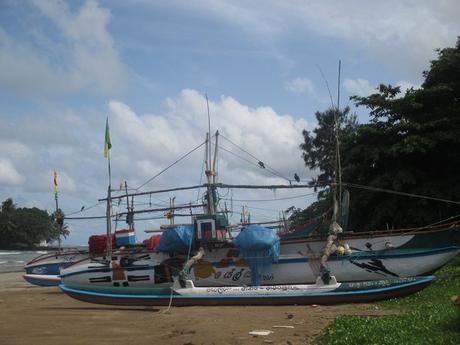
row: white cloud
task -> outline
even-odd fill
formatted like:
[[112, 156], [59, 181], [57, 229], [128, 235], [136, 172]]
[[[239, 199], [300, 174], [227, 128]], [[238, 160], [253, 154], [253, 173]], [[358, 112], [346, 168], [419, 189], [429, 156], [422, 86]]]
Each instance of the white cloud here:
[[370, 81], [361, 78], [355, 79], [344, 78], [343, 85], [345, 89], [349, 94], [354, 95], [363, 96], [367, 96], [373, 93], [377, 92], [376, 87], [370, 85]]
[[263, 0], [249, 2], [241, 0], [229, 0], [216, 2], [211, 0], [204, 0], [191, 2], [178, 0], [169, 2], [170, 6], [174, 6], [181, 9], [187, 8], [210, 18], [217, 18], [256, 38], [260, 42], [273, 44], [289, 34], [305, 31], [321, 36], [342, 40], [349, 45], [362, 50], [390, 66], [411, 71], [415, 77], [419, 77], [421, 69], [428, 66], [428, 61], [435, 56], [434, 49], [454, 45], [460, 26], [458, 19], [460, 15], [460, 8], [458, 0], [445, 0], [441, 1], [419, 0], [373, 2], [364, 0], [336, 1], [332, 2], [317, 0], [310, 1], [292, 0], [285, 1]]
[[[137, 115], [128, 105], [115, 100], [109, 103], [113, 148], [113, 157], [123, 157], [117, 162], [123, 176], [135, 177], [138, 182], [149, 178], [180, 156], [200, 144], [204, 139], [204, 134], [207, 130], [206, 100], [203, 95], [194, 90], [185, 89], [177, 97], [167, 99], [166, 110], [162, 115], [150, 114]], [[222, 96], [219, 101], [210, 101], [211, 121], [213, 128], [218, 128], [221, 134], [253, 154], [276, 170], [291, 178], [293, 174], [304, 170], [299, 145], [302, 140], [302, 130], [308, 127], [308, 123], [301, 119], [297, 120], [290, 116], [277, 114], [271, 107], [249, 108], [233, 98]], [[256, 173], [259, 182], [274, 177], [265, 171], [235, 158], [235, 156], [221, 150], [219, 164], [228, 171], [222, 171], [221, 177], [240, 182], [251, 176], [246, 172]], [[200, 174], [204, 151], [193, 155], [192, 162], [188, 161], [189, 170], [179, 170], [175, 172], [177, 178], [172, 180], [184, 183], [198, 182]], [[219, 144], [225, 149], [229, 149], [255, 163], [258, 162], [222, 138]], [[164, 184], [169, 181], [160, 179]]]
[[[372, 86], [368, 80], [360, 78], [354, 79], [345, 78], [343, 82], [343, 86], [346, 91], [351, 95], [356, 95], [364, 97], [374, 93], [378, 92], [376, 86]], [[391, 84], [391, 85], [400, 87], [401, 97], [408, 89], [412, 88], [417, 89], [421, 86], [404, 80], [399, 81]]]
[[18, 185], [24, 182], [25, 179], [24, 176], [19, 173], [16, 169], [12, 162], [8, 159], [0, 157], [0, 186], [3, 185]]
[[48, 35], [44, 26], [38, 20], [31, 29], [27, 28], [31, 36], [28, 40], [20, 40], [12, 37], [0, 26], [0, 86], [9, 92], [15, 92], [20, 95], [36, 96], [49, 95], [58, 95], [70, 92], [80, 91], [111, 94], [123, 88], [125, 71], [111, 36], [107, 29], [110, 18], [110, 12], [98, 5], [97, 1], [87, 0], [76, 13], [72, 13], [65, 2], [57, 1], [33, 1], [37, 9], [48, 19], [48, 23], [58, 28], [56, 35]]
[[313, 82], [310, 79], [306, 78], [301, 78], [299, 77], [294, 79], [290, 80], [285, 83], [285, 89], [296, 94], [302, 94], [306, 92], [312, 95], [316, 94], [315, 93], [315, 90]]
[[[14, 193], [9, 194], [17, 203], [38, 206], [52, 211], [54, 207], [52, 188], [52, 169], [59, 171], [59, 203], [67, 214], [79, 210], [82, 205], [90, 206], [97, 203], [97, 199], [105, 195], [107, 186], [107, 161], [102, 157], [106, 111], [85, 111], [77, 118], [72, 110], [58, 109], [48, 110], [45, 116], [34, 110], [38, 117], [19, 117], [0, 131], [0, 183], [11, 189], [16, 188]], [[127, 103], [115, 99], [108, 103], [109, 119], [113, 145], [111, 151], [112, 186], [116, 188], [122, 180], [127, 180], [130, 188], [137, 187], [162, 170], [203, 141], [207, 128], [206, 100], [203, 94], [191, 89], [185, 89], [177, 95], [165, 100], [165, 108], [157, 113], [139, 113]], [[221, 134], [218, 164], [218, 181], [227, 183], [272, 184], [288, 182], [257, 167], [257, 161], [224, 139], [224, 136], [255, 156], [277, 172], [291, 179], [296, 172], [303, 178], [308, 178], [312, 175], [304, 166], [299, 145], [302, 141], [302, 131], [310, 125], [304, 120], [275, 112], [271, 107], [263, 106], [251, 108], [231, 97], [223, 96], [209, 101], [212, 131], [218, 128]], [[166, 187], [194, 185], [204, 181], [202, 167], [205, 147], [201, 148], [144, 187], [143, 191]], [[69, 241], [83, 243], [91, 233], [103, 232], [103, 222], [97, 226], [74, 222], [70, 225], [76, 229]], [[176, 203], [196, 201], [199, 194], [195, 191], [154, 196], [151, 200], [154, 205], [168, 205], [169, 196], [177, 196]], [[236, 191], [232, 194], [223, 191], [223, 196], [234, 195], [234, 199], [271, 199], [276, 195], [272, 191]], [[268, 212], [253, 210], [253, 219], [266, 220]], [[102, 215], [104, 211], [103, 206], [92, 209], [82, 215]], [[282, 209], [287, 205], [272, 203], [266, 207], [274, 209], [273, 218], [278, 216], [276, 209]], [[311, 198], [292, 200], [299, 206], [306, 205]], [[52, 140], [45, 140], [46, 136], [54, 138], [57, 133], [68, 134]], [[237, 213], [242, 203], [234, 201], [233, 205]], [[286, 196], [288, 192], [278, 191], [276, 196]], [[250, 160], [252, 164], [238, 158], [234, 154]], [[34, 122], [40, 135], [34, 133]], [[224, 149], [232, 150], [233, 154], [227, 153]], [[139, 201], [149, 203], [149, 198]], [[137, 209], [149, 206], [139, 205]], [[22, 133], [13, 129], [20, 128]]]
[[27, 159], [31, 157], [33, 153], [31, 149], [29, 147], [22, 143], [17, 141], [8, 141], [0, 140], [0, 156], [11, 158], [14, 158], [20, 160]]
[[401, 80], [396, 83], [396, 85], [400, 87], [401, 93], [404, 94], [408, 89], [412, 88], [417, 89], [421, 87], [421, 85], [418, 85], [407, 81]]

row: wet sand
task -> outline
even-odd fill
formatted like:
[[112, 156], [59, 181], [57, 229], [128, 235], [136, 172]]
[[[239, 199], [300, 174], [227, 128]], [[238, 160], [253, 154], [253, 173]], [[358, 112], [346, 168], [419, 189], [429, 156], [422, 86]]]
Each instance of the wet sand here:
[[[364, 315], [377, 316], [391, 313], [395, 311], [381, 310], [371, 304], [352, 304], [336, 306], [230, 307], [173, 307], [168, 311], [164, 308], [121, 307], [90, 304], [74, 300], [60, 292], [57, 287], [35, 287], [22, 280], [22, 273], [0, 273], [0, 345], [19, 344], [70, 344], [176, 344], [180, 345], [223, 344], [310, 344], [330, 322], [340, 315]], [[248, 334], [251, 330], [273, 330], [271, 335], [254, 337]], [[295, 328], [276, 328], [272, 326], [292, 326]]]

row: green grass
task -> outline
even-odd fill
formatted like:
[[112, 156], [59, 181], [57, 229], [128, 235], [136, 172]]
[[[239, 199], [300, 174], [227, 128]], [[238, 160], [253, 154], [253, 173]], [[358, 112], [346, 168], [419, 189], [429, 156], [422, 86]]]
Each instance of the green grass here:
[[342, 344], [346, 345], [363, 344], [408, 344], [412, 345], [423, 344], [460, 344], [460, 313], [453, 305], [450, 299], [453, 295], [460, 294], [460, 256], [457, 256], [453, 261], [438, 271], [435, 275], [440, 278], [427, 288], [411, 296], [375, 303], [380, 308], [397, 309], [401, 311], [400, 315], [372, 317], [346, 316], [341, 316], [325, 329], [325, 334], [316, 340], [315, 345], [337, 345]]

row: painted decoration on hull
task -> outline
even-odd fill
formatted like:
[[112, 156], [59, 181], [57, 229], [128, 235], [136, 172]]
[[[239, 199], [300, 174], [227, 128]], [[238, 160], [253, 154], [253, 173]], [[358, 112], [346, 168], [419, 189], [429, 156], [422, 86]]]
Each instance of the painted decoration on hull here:
[[389, 276], [399, 277], [399, 275], [393, 272], [392, 272], [386, 268], [382, 260], [378, 259], [372, 259], [367, 262], [358, 262], [353, 259], [350, 259], [349, 262], [367, 271], [367, 272], [371, 272], [384, 276], [391, 275]]

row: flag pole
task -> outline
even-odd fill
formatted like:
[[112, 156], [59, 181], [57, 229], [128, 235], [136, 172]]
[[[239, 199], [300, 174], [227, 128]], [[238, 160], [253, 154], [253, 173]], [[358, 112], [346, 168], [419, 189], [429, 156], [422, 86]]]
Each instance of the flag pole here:
[[108, 118], [107, 116], [106, 123], [105, 137], [104, 146], [104, 155], [107, 159], [108, 165], [108, 179], [107, 202], [106, 218], [107, 226], [107, 256], [112, 257], [112, 247], [111, 224], [111, 212], [112, 208], [111, 191], [111, 168], [110, 159], [111, 137], [109, 127]]
[[107, 254], [110, 258], [112, 255], [112, 245], [111, 226], [111, 211], [112, 207], [111, 192], [111, 176], [110, 155], [110, 151], [108, 151], [108, 173], [109, 181], [107, 193]]
[[58, 194], [59, 193], [55, 192], [55, 203], [56, 209], [55, 214], [56, 222], [58, 226], [58, 252], [61, 252], [61, 238], [62, 226], [58, 220], [58, 217], [61, 217], [60, 212], [58, 204]]
[[61, 212], [59, 208], [58, 201], [58, 189], [57, 176], [57, 172], [58, 171], [54, 170], [53, 177], [54, 186], [55, 202], [55, 209], [56, 207], [55, 214], [55, 219], [58, 229], [58, 252], [61, 252], [61, 240], [62, 224], [63, 220], [61, 216]]

